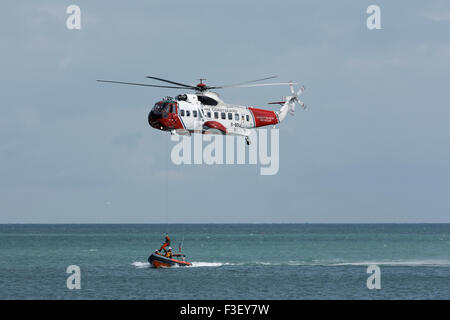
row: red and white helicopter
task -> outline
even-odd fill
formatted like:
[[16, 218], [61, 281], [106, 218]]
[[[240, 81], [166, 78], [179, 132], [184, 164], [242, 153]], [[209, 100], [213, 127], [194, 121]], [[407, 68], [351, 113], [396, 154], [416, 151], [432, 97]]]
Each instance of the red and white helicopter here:
[[[174, 98], [166, 97], [156, 103], [150, 112], [148, 118], [149, 125], [159, 130], [168, 131], [172, 134], [211, 133], [244, 136], [248, 145], [250, 144], [249, 136], [252, 128], [275, 125], [283, 121], [289, 112], [294, 115], [296, 102], [305, 109], [306, 105], [297, 98], [305, 90], [303, 86], [295, 93], [293, 82], [279, 83], [265, 83], [255, 84], [253, 83], [275, 78], [274, 76], [231, 85], [207, 86], [203, 81], [207, 79], [199, 79], [200, 83], [195, 86], [149, 76], [147, 78], [164, 82], [177, 86], [160, 85], [104, 80], [96, 80], [100, 82], [152, 87], [191, 90], [195, 93], [181, 94]], [[230, 88], [269, 86], [276, 85], [289, 85], [292, 95], [283, 97], [282, 101], [268, 103], [281, 105], [280, 111], [275, 111], [226, 103], [222, 100], [218, 94], [209, 90]]]

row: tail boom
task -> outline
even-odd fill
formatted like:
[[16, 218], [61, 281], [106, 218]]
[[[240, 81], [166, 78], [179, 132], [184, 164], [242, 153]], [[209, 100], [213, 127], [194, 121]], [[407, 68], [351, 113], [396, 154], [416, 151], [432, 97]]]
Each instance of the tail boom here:
[[277, 113], [274, 111], [249, 107], [248, 109], [251, 113], [254, 119], [254, 121], [255, 127], [259, 127], [278, 124], [281, 121], [279, 121]]

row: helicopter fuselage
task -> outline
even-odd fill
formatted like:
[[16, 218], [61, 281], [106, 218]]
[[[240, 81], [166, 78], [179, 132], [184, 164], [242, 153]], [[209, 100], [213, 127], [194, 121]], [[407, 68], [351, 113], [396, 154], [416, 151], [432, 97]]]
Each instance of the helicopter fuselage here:
[[277, 114], [275, 111], [243, 106], [227, 104], [222, 101], [216, 93], [210, 92], [203, 92], [195, 94], [185, 94], [176, 96], [175, 98], [167, 97], [156, 103], [150, 112], [148, 118], [149, 125], [159, 130], [190, 134], [191, 133], [212, 133], [238, 135], [249, 136], [249, 129], [271, 125], [275, 125], [280, 122]]

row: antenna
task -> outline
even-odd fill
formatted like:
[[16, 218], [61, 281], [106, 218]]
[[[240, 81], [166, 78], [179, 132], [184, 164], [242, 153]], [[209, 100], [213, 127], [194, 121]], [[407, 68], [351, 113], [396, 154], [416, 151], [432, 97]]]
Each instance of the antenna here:
[[179, 252], [181, 253], [182, 252], [182, 248], [184, 241], [184, 233], [183, 236], [181, 243], [179, 245]]

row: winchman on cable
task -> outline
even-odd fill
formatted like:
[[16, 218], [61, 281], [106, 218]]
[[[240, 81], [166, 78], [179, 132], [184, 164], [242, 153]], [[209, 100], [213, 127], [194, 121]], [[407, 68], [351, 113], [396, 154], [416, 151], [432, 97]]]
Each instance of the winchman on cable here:
[[163, 249], [165, 254], [167, 253], [166, 247], [170, 246], [170, 238], [167, 233], [165, 237], [165, 241], [164, 243], [158, 251], [161, 252]]

